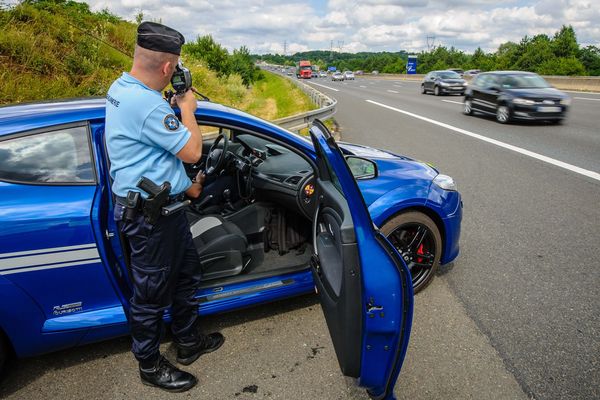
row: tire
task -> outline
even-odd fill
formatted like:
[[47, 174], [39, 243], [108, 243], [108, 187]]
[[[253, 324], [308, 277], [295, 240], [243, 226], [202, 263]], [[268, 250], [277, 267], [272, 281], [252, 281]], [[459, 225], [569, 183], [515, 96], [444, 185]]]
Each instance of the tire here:
[[421, 88], [421, 94], [425, 94], [427, 93], [424, 85], [422, 83]]
[[467, 97], [464, 101], [464, 106], [463, 113], [466, 115], [473, 115], [472, 103], [472, 99], [468, 98]]
[[1, 380], [4, 373], [4, 367], [8, 359], [10, 350], [8, 344], [7, 340], [2, 331], [0, 329], [0, 378]]
[[496, 121], [502, 124], [506, 124], [510, 122], [511, 118], [510, 114], [510, 110], [508, 106], [504, 104], [500, 104], [497, 106], [496, 113]]
[[[414, 293], [421, 291], [431, 282], [438, 268], [442, 250], [442, 241], [440, 232], [437, 226], [432, 219], [423, 213], [415, 211], [410, 211], [398, 215], [386, 222], [380, 230], [390, 241], [403, 257], [411, 272]], [[419, 240], [417, 236], [419, 232], [423, 232], [420, 245], [415, 246], [414, 239]]]
[[434, 95], [436, 96], [440, 96], [441, 92], [440, 91], [439, 86], [435, 86], [434, 89]]

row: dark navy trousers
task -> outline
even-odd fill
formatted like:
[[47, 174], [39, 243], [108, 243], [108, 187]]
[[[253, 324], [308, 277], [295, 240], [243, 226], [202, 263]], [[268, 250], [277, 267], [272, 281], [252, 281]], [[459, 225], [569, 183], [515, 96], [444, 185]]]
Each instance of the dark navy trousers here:
[[170, 308], [172, 323], [171, 327], [176, 343], [183, 344], [191, 344], [197, 342], [199, 334], [197, 329], [198, 303], [194, 297], [200, 283], [201, 273], [197, 251], [194, 245], [185, 212], [181, 212], [165, 217], [160, 217], [154, 226], [147, 223], [140, 212], [131, 220], [123, 219], [124, 207], [118, 203], [115, 207], [115, 219], [120, 222], [121, 232], [126, 235], [131, 249], [130, 265], [133, 294], [130, 303], [129, 321], [133, 342], [132, 351], [139, 362], [143, 365], [153, 365], [159, 356], [159, 346], [164, 329], [163, 322], [164, 311]]

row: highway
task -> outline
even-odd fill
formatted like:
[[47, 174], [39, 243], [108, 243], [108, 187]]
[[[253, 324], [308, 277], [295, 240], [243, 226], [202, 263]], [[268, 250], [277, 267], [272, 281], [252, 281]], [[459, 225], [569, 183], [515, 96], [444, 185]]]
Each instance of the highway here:
[[460, 257], [442, 276], [482, 333], [486, 335], [526, 394], [537, 399], [600, 399], [600, 220], [600, 94], [570, 93], [574, 100], [568, 118], [562, 126], [539, 123], [499, 124], [491, 117], [462, 115], [462, 97], [421, 95], [418, 82], [367, 79], [339, 82], [313, 80], [308, 83], [338, 100], [336, 119], [341, 127], [342, 140], [383, 148], [434, 164], [443, 172], [454, 177], [463, 196], [464, 210]]
[[[455, 262], [442, 268], [430, 286], [415, 296], [414, 322], [407, 356], [395, 390], [398, 400], [600, 399], [600, 186], [600, 94], [574, 93], [570, 115], [563, 125], [529, 124], [500, 125], [488, 117], [462, 115], [461, 97], [422, 95], [416, 82], [361, 78], [346, 82], [333, 82], [324, 78], [304, 82], [339, 100], [335, 118], [340, 125], [342, 140], [382, 148], [434, 164], [442, 172], [455, 178], [464, 200], [461, 253]], [[0, 385], [0, 398], [38, 400], [51, 398], [72, 399], [273, 399], [366, 400], [367, 394], [342, 377], [316, 295], [307, 296], [202, 319], [205, 331], [222, 330], [227, 340], [221, 349], [184, 368], [198, 376], [200, 384], [189, 392], [174, 395], [144, 386], [140, 383], [128, 336], [16, 362]], [[173, 361], [176, 351], [169, 335], [162, 344], [162, 351]]]

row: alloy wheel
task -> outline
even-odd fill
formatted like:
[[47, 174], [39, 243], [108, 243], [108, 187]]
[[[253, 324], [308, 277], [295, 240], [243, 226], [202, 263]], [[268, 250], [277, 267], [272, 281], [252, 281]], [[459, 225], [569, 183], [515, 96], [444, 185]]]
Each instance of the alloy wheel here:
[[508, 122], [510, 117], [510, 113], [509, 108], [505, 105], [499, 105], [497, 108], [496, 117], [497, 121], [504, 124]]
[[431, 282], [439, 265], [442, 253], [443, 243], [439, 228], [435, 222], [425, 213], [415, 210], [409, 210], [395, 216], [384, 223], [380, 230], [397, 250], [410, 270], [414, 293], [421, 291]]
[[464, 104], [464, 114], [468, 115], [472, 115], [473, 112], [472, 107], [472, 100], [470, 99], [465, 99]]

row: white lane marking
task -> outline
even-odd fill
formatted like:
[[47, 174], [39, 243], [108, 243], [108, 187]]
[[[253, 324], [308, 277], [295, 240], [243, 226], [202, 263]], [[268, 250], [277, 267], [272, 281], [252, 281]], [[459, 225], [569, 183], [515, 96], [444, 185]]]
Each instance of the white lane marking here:
[[465, 103], [461, 102], [454, 101], [448, 100], [440, 100], [444, 102], [458, 104], [462, 105]]
[[595, 98], [579, 97], [574, 97], [574, 99], [587, 100], [596, 101], [600, 101], [600, 98]]
[[86, 248], [95, 248], [97, 244], [93, 243], [88, 243], [88, 244], [60, 247], [39, 249], [19, 252], [7, 253], [0, 254], [0, 259], [8, 257], [20, 256], [34, 254], [43, 253], [47, 253], [63, 251], [68, 250], [74, 250]]
[[600, 93], [600, 92], [595, 92], [583, 91], [565, 90], [561, 90], [564, 92], [571, 93], [588, 94], [595, 95], [599, 95]]
[[396, 85], [392, 85], [395, 87], [401, 88], [404, 86], [400, 85], [394, 84]]
[[387, 90], [387, 92], [393, 93], [397, 93], [396, 94], [400, 92], [393, 90]]
[[495, 145], [536, 159], [559, 167], [588, 177], [600, 181], [600, 173], [572, 165], [559, 160], [512, 145], [481, 135], [444, 123], [403, 110], [370, 100], [365, 100], [372, 104], [398, 112], [453, 131], [458, 133], [478, 139]]
[[316, 83], [312, 82], [311, 82], [312, 84], [325, 88], [332, 90], [337, 92], [338, 91], [340, 90], [331, 87]]
[[366, 86], [361, 85], [358, 87], [362, 88], [366, 88]]

